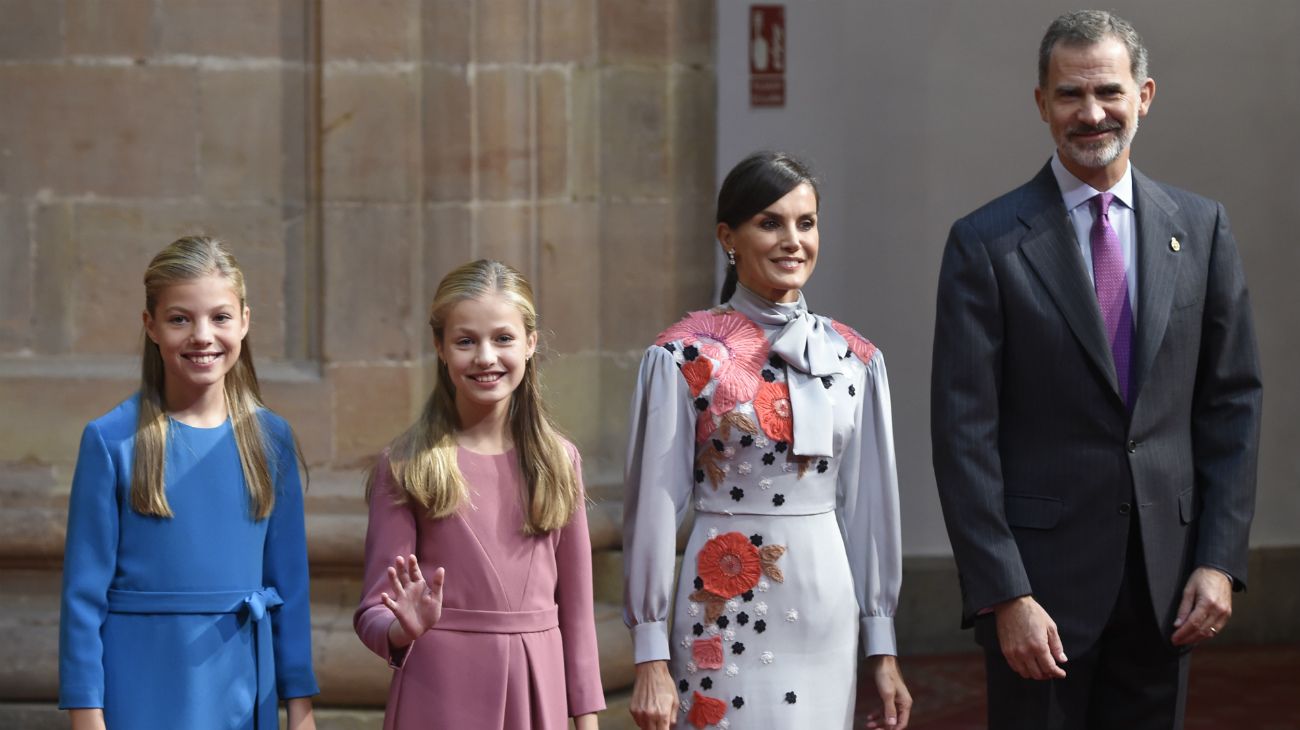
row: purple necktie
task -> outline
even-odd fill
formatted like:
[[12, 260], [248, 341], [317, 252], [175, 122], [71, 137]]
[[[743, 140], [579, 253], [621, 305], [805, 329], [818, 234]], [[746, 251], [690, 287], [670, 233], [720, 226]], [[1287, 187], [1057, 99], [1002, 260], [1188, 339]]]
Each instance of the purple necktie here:
[[1120, 393], [1125, 403], [1129, 402], [1130, 354], [1133, 329], [1132, 312], [1123, 254], [1119, 238], [1108, 218], [1109, 206], [1114, 197], [1112, 193], [1100, 193], [1092, 198], [1095, 217], [1090, 235], [1095, 290], [1114, 360]]

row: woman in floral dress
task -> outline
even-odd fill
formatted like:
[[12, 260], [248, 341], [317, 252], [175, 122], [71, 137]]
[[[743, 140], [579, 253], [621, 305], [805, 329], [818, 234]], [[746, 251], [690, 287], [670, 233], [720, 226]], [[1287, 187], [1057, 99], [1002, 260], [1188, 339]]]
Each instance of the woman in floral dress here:
[[[880, 351], [851, 328], [809, 311], [800, 292], [816, 264], [818, 197], [815, 181], [800, 162], [780, 153], [757, 153], [732, 169], [719, 192], [717, 237], [730, 261], [721, 307], [689, 314], [661, 334], [643, 357], [633, 402], [626, 482], [624, 538], [626, 590], [625, 619], [632, 631], [637, 674], [630, 710], [641, 729], [670, 727], [806, 730], [852, 726], [858, 647], [860, 643], [881, 702], [866, 726], [905, 728], [912, 702], [897, 667], [893, 620], [901, 578], [898, 500], [886, 369]], [[675, 591], [673, 585], [676, 529], [692, 505], [696, 516]]]

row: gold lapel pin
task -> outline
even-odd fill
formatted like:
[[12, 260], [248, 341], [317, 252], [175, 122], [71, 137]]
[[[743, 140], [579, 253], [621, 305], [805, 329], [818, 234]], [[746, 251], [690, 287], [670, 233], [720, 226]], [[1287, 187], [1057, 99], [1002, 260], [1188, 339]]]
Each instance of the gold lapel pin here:
[[1176, 237], [1172, 237], [1169, 244], [1170, 248], [1173, 252], [1179, 252], [1181, 249], [1181, 245], [1179, 241]]

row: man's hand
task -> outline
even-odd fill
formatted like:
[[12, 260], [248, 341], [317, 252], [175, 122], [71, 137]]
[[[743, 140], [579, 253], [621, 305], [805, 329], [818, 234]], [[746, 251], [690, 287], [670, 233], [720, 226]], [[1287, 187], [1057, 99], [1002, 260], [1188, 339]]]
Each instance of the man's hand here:
[[1012, 670], [1026, 679], [1045, 680], [1065, 677], [1066, 673], [1059, 665], [1067, 661], [1055, 623], [1042, 607], [1030, 596], [1023, 596], [994, 606], [998, 636], [1001, 649]]
[[1232, 613], [1232, 583], [1226, 574], [1215, 568], [1201, 566], [1194, 570], [1187, 582], [1174, 624], [1176, 629], [1171, 638], [1172, 643], [1177, 646], [1192, 645], [1213, 637], [1225, 626]]

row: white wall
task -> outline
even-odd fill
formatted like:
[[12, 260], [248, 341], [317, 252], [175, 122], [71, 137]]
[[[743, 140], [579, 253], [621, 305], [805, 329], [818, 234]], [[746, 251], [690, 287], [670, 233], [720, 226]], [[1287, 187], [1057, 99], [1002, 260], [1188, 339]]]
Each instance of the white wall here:
[[[930, 463], [928, 396], [935, 286], [943, 244], [951, 221], [1030, 178], [1051, 155], [1052, 141], [1033, 104], [1037, 45], [1048, 22], [1073, 5], [1037, 0], [994, 0], [986, 2], [809, 0], [785, 3], [788, 40], [787, 106], [779, 110], [748, 109], [748, 2], [718, 0], [718, 182], [743, 155], [760, 148], [784, 149], [810, 160], [822, 181], [821, 260], [806, 294], [814, 309], [852, 324], [883, 349], [889, 366], [903, 503], [905, 551], [910, 555], [949, 554]], [[1148, 0], [1107, 5], [1133, 23], [1146, 40], [1158, 93], [1134, 143], [1133, 164], [1157, 179], [1218, 199], [1226, 204], [1245, 260], [1262, 354], [1266, 393], [1257, 514], [1251, 545], [1300, 545], [1300, 333], [1300, 165], [1300, 4], [1249, 0], [1228, 3], [1205, 0]]]

